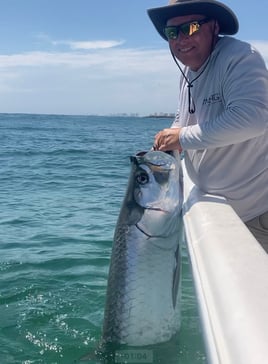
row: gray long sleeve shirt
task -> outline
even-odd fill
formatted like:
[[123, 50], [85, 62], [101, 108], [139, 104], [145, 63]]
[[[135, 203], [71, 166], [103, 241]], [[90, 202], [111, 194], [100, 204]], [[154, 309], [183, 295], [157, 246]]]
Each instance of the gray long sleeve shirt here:
[[[224, 196], [243, 221], [247, 221], [263, 213], [268, 210], [268, 72], [260, 54], [249, 44], [230, 37], [222, 37], [218, 42], [203, 73], [193, 84], [191, 91], [196, 109], [195, 114], [190, 114], [188, 110], [188, 90], [186, 81], [182, 76], [179, 99], [179, 109], [172, 127], [182, 127], [180, 138], [180, 143], [185, 152], [185, 163], [189, 176], [198, 187], [208, 193]], [[202, 70], [195, 72], [185, 68], [185, 74], [190, 81], [196, 78]]]

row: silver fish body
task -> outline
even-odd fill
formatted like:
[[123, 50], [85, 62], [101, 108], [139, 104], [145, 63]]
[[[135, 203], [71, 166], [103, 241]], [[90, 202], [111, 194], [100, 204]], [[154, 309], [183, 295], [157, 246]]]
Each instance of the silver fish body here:
[[127, 191], [121, 209], [115, 231], [108, 280], [103, 330], [103, 342], [110, 343], [126, 344], [132, 346], [143, 346], [167, 341], [179, 330], [180, 324], [179, 294], [180, 288], [180, 249], [181, 213], [182, 197], [180, 187], [179, 159], [161, 151], [152, 151], [143, 155], [131, 157], [131, 171]]

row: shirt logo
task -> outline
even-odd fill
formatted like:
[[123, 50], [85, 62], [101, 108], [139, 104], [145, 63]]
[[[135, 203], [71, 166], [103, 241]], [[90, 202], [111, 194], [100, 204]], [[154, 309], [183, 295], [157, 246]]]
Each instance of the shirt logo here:
[[209, 105], [217, 103], [222, 102], [222, 99], [220, 94], [219, 93], [215, 93], [213, 94], [209, 97], [208, 98], [204, 98], [203, 103], [203, 105]]

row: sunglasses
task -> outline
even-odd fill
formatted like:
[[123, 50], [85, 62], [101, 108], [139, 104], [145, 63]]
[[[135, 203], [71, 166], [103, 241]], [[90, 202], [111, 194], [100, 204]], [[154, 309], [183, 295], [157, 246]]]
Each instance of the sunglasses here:
[[191, 36], [197, 32], [198, 32], [202, 24], [204, 24], [210, 21], [212, 19], [206, 18], [205, 19], [193, 21], [182, 24], [178, 26], [168, 26], [163, 29], [164, 33], [167, 39], [172, 40], [174, 40], [178, 38], [180, 32], [187, 36]]

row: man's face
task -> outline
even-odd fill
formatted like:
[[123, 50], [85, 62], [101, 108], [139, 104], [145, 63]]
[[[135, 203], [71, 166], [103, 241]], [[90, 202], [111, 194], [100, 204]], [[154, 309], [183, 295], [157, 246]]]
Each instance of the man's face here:
[[[178, 37], [175, 39], [169, 39], [170, 48], [177, 59], [185, 65], [189, 67], [194, 71], [197, 71], [203, 64], [209, 56], [215, 45], [217, 37], [219, 30], [218, 23], [214, 20], [210, 20], [200, 26], [199, 30], [191, 35], [184, 35], [180, 30]], [[169, 19], [166, 26], [179, 26], [188, 22], [202, 20], [206, 18], [204, 15], [196, 14], [192, 14], [194, 15], [181, 16]]]

